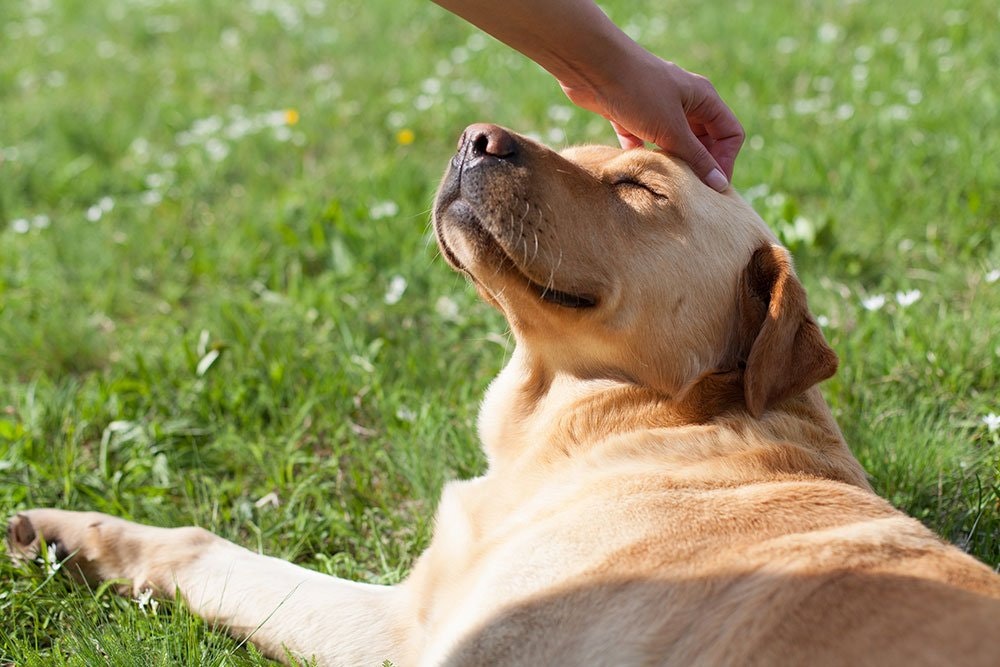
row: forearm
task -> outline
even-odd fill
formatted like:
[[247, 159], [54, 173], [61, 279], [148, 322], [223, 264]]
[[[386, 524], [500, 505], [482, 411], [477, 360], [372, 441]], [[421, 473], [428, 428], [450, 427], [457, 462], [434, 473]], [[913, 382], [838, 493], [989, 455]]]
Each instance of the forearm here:
[[576, 88], [599, 88], [614, 78], [616, 73], [640, 47], [615, 25], [592, 0], [434, 0], [437, 4], [465, 19], [531, 59], [543, 67], [565, 86]]

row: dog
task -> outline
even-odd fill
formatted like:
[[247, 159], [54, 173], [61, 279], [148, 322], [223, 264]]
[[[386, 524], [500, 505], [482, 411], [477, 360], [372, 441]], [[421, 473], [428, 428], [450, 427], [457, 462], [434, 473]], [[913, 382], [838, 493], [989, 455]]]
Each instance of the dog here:
[[485, 476], [446, 485], [437, 514], [433, 540], [404, 583], [389, 587], [339, 580], [240, 547], [197, 527], [155, 528], [96, 513], [40, 509], [19, 512], [8, 524], [8, 550], [19, 559], [32, 559], [43, 539], [78, 577], [90, 583], [124, 579], [123, 594], [181, 595], [191, 610], [281, 660], [293, 655], [327, 665], [546, 665], [1000, 665], [1000, 576], [875, 496], [816, 386], [835, 372], [838, 363], [809, 310], [789, 254], [753, 210], [732, 191], [720, 194], [702, 184], [686, 165], [659, 152], [594, 146], [553, 150], [499, 126], [478, 124], [465, 130], [436, 197], [433, 226], [442, 255], [508, 320], [517, 348], [484, 397], [478, 428], [489, 463]]

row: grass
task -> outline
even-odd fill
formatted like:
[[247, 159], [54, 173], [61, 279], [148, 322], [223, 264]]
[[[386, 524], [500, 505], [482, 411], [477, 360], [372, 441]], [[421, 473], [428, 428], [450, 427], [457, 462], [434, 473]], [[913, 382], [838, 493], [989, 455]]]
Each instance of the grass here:
[[[375, 582], [398, 582], [425, 544], [442, 482], [483, 470], [473, 430], [478, 397], [509, 351], [504, 323], [437, 259], [427, 223], [433, 191], [462, 126], [481, 119], [498, 122], [555, 143], [614, 140], [603, 121], [568, 105], [546, 73], [429, 3], [258, 0], [253, 3], [0, 0], [0, 430], [0, 516], [37, 505], [100, 510], [159, 525], [200, 524], [232, 540], [340, 576]], [[1000, 109], [994, 74], [1000, 67], [996, 4], [985, 0], [910, 3], [905, 14], [887, 4], [744, 1], [718, 7], [656, 2], [608, 2], [608, 12], [651, 49], [710, 76], [749, 130], [734, 181], [793, 249], [813, 305], [841, 359], [841, 372], [824, 387], [849, 441], [882, 495], [995, 568], [1000, 564], [1000, 429], [990, 430], [989, 415], [1000, 412], [1000, 162], [1000, 135], [991, 131]], [[155, 610], [2, 561], [0, 568], [0, 664], [268, 664], [254, 651], [211, 631], [174, 603]]]

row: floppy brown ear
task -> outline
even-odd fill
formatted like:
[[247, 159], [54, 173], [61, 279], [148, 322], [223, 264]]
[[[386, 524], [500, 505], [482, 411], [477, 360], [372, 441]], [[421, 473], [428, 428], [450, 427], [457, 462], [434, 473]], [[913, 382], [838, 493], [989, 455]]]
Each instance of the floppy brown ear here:
[[750, 341], [744, 377], [744, 391], [746, 406], [755, 417], [759, 417], [769, 406], [801, 392], [834, 374], [838, 364], [837, 356], [826, 342], [817, 324], [808, 309], [805, 291], [795, 275], [789, 253], [780, 246], [770, 244], [756, 249], [744, 272], [740, 293], [741, 329], [746, 341]]

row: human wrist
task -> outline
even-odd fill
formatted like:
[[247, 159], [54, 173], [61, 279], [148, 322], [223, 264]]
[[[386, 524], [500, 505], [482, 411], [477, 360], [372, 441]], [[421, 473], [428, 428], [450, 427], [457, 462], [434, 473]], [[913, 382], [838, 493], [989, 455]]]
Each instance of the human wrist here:
[[574, 48], [554, 55], [552, 62], [543, 66], [557, 79], [564, 89], [601, 96], [621, 82], [622, 74], [648, 55], [645, 50], [614, 25], [605, 17], [607, 24], [602, 26], [599, 34], [585, 40], [574, 40]]

